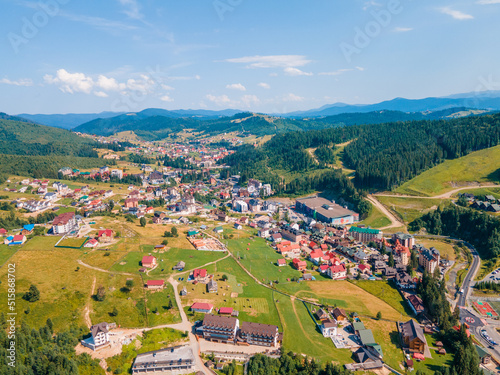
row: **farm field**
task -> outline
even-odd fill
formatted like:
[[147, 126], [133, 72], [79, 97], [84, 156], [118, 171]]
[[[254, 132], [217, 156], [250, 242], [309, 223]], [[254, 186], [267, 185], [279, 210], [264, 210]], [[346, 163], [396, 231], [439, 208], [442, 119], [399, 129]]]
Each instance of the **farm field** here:
[[[500, 167], [500, 146], [496, 146], [490, 148], [470, 153], [469, 155], [453, 160], [448, 160], [424, 172], [396, 189], [396, 193], [424, 196], [430, 196], [437, 195], [461, 186], [467, 186], [467, 183], [476, 182], [482, 183], [489, 182], [493, 182], [498, 183], [500, 179], [497, 172]], [[452, 183], [458, 185], [453, 187]]]
[[22, 247], [22, 251], [38, 251], [55, 250], [55, 244], [62, 238], [55, 236], [36, 236], [26, 242]]
[[[81, 250], [67, 249], [54, 249], [53, 251], [37, 250], [26, 251], [21, 249], [12, 256], [9, 262], [16, 264], [16, 296], [17, 302], [16, 306], [18, 314], [22, 314], [24, 320], [33, 327], [38, 327], [45, 324], [46, 320], [50, 317], [56, 330], [66, 329], [72, 323], [84, 325], [83, 310], [90, 294], [93, 278], [93, 271], [84, 267], [76, 271], [77, 265], [76, 261], [81, 254]], [[40, 301], [30, 303], [22, 299], [23, 294], [28, 290], [31, 284], [35, 284], [40, 292]], [[0, 298], [6, 299], [7, 283], [1, 283], [0, 288]], [[7, 269], [5, 264], [0, 270], [0, 279], [5, 280]], [[6, 303], [0, 307], [0, 312], [6, 312]], [[28, 310], [29, 306], [29, 314], [22, 313]]]
[[385, 206], [390, 210], [394, 212], [407, 224], [420, 217], [430, 211], [435, 209], [442, 204], [444, 204], [448, 200], [434, 199], [403, 198], [397, 197], [377, 196], [376, 198]]

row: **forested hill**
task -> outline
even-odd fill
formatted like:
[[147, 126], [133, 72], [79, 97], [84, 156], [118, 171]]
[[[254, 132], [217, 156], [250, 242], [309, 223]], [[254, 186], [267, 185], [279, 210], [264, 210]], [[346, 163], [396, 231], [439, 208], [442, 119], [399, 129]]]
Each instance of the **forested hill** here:
[[349, 167], [356, 170], [354, 182], [357, 187], [365, 190], [372, 189], [390, 189], [412, 178], [423, 171], [436, 165], [447, 159], [457, 158], [474, 151], [498, 145], [500, 140], [500, 114], [495, 114], [449, 120], [396, 122], [376, 125], [360, 125], [302, 132], [295, 132], [277, 135], [260, 147], [243, 146], [235, 153], [224, 160], [231, 168], [226, 173], [239, 173], [249, 177], [259, 177], [278, 186], [278, 191], [290, 193], [304, 192], [315, 188], [315, 182], [310, 178], [302, 178], [285, 185], [280, 179], [278, 171], [305, 172], [323, 168], [332, 161], [316, 161], [306, 149], [321, 147], [321, 155], [325, 155], [325, 148], [335, 149], [334, 145], [353, 140], [345, 147], [343, 161]]
[[226, 116], [218, 118], [207, 118], [183, 117], [179, 114], [158, 110], [145, 110], [141, 112], [124, 114], [110, 118], [96, 119], [76, 127], [75, 131], [92, 134], [107, 136], [124, 131], [132, 131], [140, 137], [146, 140], [158, 140], [172, 136], [185, 129], [192, 129], [205, 135], [213, 135], [222, 133], [237, 132], [243, 135], [254, 135], [258, 136], [273, 135], [292, 131], [309, 130], [316, 130], [340, 126], [364, 124], [377, 124], [389, 122], [444, 118], [457, 113], [467, 113], [465, 108], [454, 108], [446, 111], [423, 113], [408, 113], [397, 111], [379, 111], [367, 113], [349, 113], [321, 118], [311, 118], [295, 119], [251, 113], [239, 113], [232, 116]]
[[27, 155], [62, 155], [92, 157], [97, 157], [97, 153], [92, 149], [97, 145], [92, 140], [80, 137], [66, 130], [35, 124], [30, 122], [4, 119], [0, 119], [0, 154]]

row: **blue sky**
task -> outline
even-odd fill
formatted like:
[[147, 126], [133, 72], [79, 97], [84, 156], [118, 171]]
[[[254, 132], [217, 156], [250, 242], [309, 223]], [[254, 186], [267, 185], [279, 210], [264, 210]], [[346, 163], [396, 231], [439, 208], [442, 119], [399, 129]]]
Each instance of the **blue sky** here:
[[39, 0], [0, 0], [0, 110], [9, 113], [81, 113], [107, 111], [137, 111], [152, 107], [171, 109], [190, 108], [221, 109], [228, 108], [277, 113], [314, 108], [337, 102], [353, 103], [373, 103], [398, 97], [417, 98], [448, 95], [457, 93], [500, 89], [500, 0], [434, 1], [399, 0], [317, 0], [313, 2], [294, 0], [194, 0], [185, 1], [145, 0]]

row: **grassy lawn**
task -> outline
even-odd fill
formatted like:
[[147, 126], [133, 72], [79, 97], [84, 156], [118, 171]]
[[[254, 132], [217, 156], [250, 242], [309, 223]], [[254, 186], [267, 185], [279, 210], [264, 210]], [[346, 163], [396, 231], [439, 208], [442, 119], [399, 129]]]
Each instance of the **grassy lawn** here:
[[25, 243], [22, 247], [22, 251], [28, 251], [35, 250], [33, 251], [48, 250], [55, 250], [55, 245], [62, 237], [48, 236], [36, 236], [31, 239]]
[[369, 216], [364, 220], [359, 223], [374, 228], [381, 228], [387, 226], [391, 224], [391, 221], [376, 207], [372, 204], [370, 203], [371, 207], [371, 211]]
[[141, 261], [143, 256], [148, 255], [148, 253], [138, 252], [129, 252], [124, 256], [116, 261], [116, 262], [110, 269], [111, 271], [122, 272], [132, 273], [134, 272], [138, 273], [139, 268], [141, 268]]
[[0, 267], [4, 265], [11, 257], [13, 255], [18, 251], [20, 247], [18, 246], [12, 246], [1, 244], [0, 247]]
[[330, 338], [324, 338], [316, 327], [307, 310], [303, 303], [296, 300], [292, 302], [290, 298], [279, 295], [277, 306], [283, 326], [284, 340], [283, 347], [285, 351], [291, 351], [312, 357], [323, 362], [332, 361], [342, 364], [353, 362], [351, 358], [352, 354], [350, 350], [346, 349], [336, 349]]
[[414, 367], [415, 371], [421, 370], [426, 374], [432, 374], [439, 369], [444, 366], [450, 366], [453, 361], [453, 356], [450, 352], [450, 348], [444, 347], [447, 351], [447, 355], [442, 355], [438, 354], [436, 348], [435, 344], [437, 340], [433, 336], [425, 334], [426, 338], [429, 347], [435, 349], [430, 349], [432, 359], [427, 359], [424, 361], [419, 362], [414, 360]]
[[413, 314], [407, 303], [404, 300], [401, 295], [391, 282], [384, 281], [355, 280], [357, 281], [352, 281], [353, 284], [359, 287], [369, 293], [377, 297], [385, 302], [396, 310], [405, 315], [413, 315]]
[[[25, 251], [21, 249], [12, 256], [8, 263], [16, 264], [16, 273], [17, 302], [16, 306], [18, 314], [29, 324], [33, 327], [38, 327], [45, 324], [47, 318], [51, 318], [57, 331], [66, 329], [72, 323], [83, 325], [83, 311], [91, 289], [94, 271], [83, 267], [76, 272], [76, 260], [81, 254], [80, 250], [65, 249], [48, 251]], [[22, 299], [22, 295], [28, 290], [31, 284], [36, 285], [40, 292], [40, 301], [30, 303]], [[0, 298], [5, 300], [7, 292], [7, 283], [1, 283], [0, 288]], [[3, 265], [0, 269], [0, 280], [6, 280], [7, 265]], [[0, 312], [6, 312], [6, 304], [1, 304]], [[28, 315], [24, 313], [29, 305], [30, 311]]]
[[[104, 322], [116, 322], [120, 327], [134, 328], [147, 326], [145, 300], [144, 302], [145, 292], [142, 280], [138, 277], [134, 277], [134, 287], [128, 292], [121, 289], [125, 286], [127, 279], [131, 276], [116, 275], [104, 273], [97, 273], [96, 291], [100, 286], [104, 286], [106, 295], [104, 301], [97, 301], [93, 298], [91, 299], [92, 311], [90, 316], [93, 323]], [[111, 316], [114, 307], [118, 310], [118, 316]]]
[[187, 341], [188, 337], [187, 333], [180, 331], [167, 328], [162, 329], [156, 329], [144, 332], [142, 337], [140, 337], [129, 344], [123, 346], [121, 354], [107, 359], [106, 361], [109, 367], [111, 367], [111, 373], [120, 373], [125, 374], [129, 373], [134, 360], [138, 354], [160, 349], [181, 344]]
[[109, 251], [102, 249], [96, 249], [98, 250], [91, 251], [83, 255], [81, 259], [83, 262], [92, 266], [108, 270], [108, 269], [127, 253], [115, 251]]
[[500, 176], [495, 173], [500, 167], [500, 146], [496, 146], [484, 150], [473, 152], [466, 156], [453, 160], [448, 160], [422, 173], [404, 184], [395, 191], [399, 193], [424, 196], [431, 196], [440, 194], [453, 189], [452, 182], [458, 183], [477, 182], [499, 182]]
[[58, 248], [63, 247], [78, 248], [78, 249], [82, 247], [88, 239], [89, 238], [84, 237], [82, 238], [66, 238], [60, 242], [57, 246]]
[[[278, 267], [276, 263], [278, 259], [284, 258], [283, 256], [270, 247], [267, 241], [261, 238], [255, 237], [254, 239], [236, 240], [228, 240], [228, 247], [235, 257], [239, 257], [242, 264], [256, 277], [260, 280], [266, 283], [270, 281], [278, 280], [280, 284], [285, 283], [287, 279], [294, 277], [301, 277], [302, 273], [296, 270], [290, 266], [291, 260], [288, 265], [283, 267]], [[251, 250], [246, 250], [248, 248]]]
[[216, 252], [181, 249], [171, 248], [164, 253], [157, 256], [159, 266], [154, 270], [150, 272], [150, 276], [164, 275], [168, 275], [172, 273], [172, 267], [176, 265], [180, 261], [184, 261], [186, 265], [185, 270], [190, 270], [201, 267], [201, 266], [218, 260], [228, 254], [224, 252]]
[[440, 205], [447, 201], [446, 200], [436, 199], [429, 199], [407, 198], [393, 197], [377, 196], [377, 199], [385, 206], [392, 211], [403, 220], [406, 224], [422, 216], [426, 213], [437, 208]]
[[[163, 290], [153, 291], [146, 291], [146, 303], [148, 310], [148, 326], [152, 327], [165, 324], [178, 323], [182, 321], [177, 307], [175, 301], [174, 291], [172, 285], [167, 282]], [[172, 301], [172, 308], [168, 309], [169, 300]], [[152, 312], [157, 308], [157, 314]]]

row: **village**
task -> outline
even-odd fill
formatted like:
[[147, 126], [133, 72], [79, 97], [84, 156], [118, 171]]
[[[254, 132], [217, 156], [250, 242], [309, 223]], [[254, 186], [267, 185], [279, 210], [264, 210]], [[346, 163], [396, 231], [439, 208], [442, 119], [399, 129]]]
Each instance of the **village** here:
[[[386, 371], [400, 361], [408, 371], [418, 364], [447, 353], [442, 343], [433, 339], [436, 328], [426, 314], [423, 302], [415, 291], [424, 272], [442, 279], [454, 264], [436, 248], [423, 246], [410, 234], [399, 232], [387, 234], [359, 223], [359, 215], [345, 205], [317, 195], [285, 201], [269, 198], [273, 187], [251, 178], [241, 187], [237, 174], [224, 180], [207, 171], [203, 179], [190, 183], [182, 182], [186, 170], [165, 168], [161, 171], [142, 165], [141, 173], [133, 176], [139, 184], [113, 184], [113, 179], [120, 181], [126, 177], [122, 169], [105, 167], [87, 173], [66, 167], [59, 171], [62, 178], [57, 180], [22, 179], [7, 181], [6, 192], [13, 194], [12, 206], [31, 219], [50, 214], [47, 222], [34, 222], [14, 230], [0, 229], [4, 244], [12, 247], [28, 245], [40, 235], [55, 238], [54, 248], [107, 252], [127, 240], [124, 223], [115, 227], [118, 217], [121, 223], [139, 221], [138, 230], [149, 228], [162, 236], [155, 242], [144, 241], [141, 251], [120, 255], [110, 269], [114, 272], [141, 277], [142, 287], [150, 296], [168, 295], [169, 306], [163, 307], [165, 316], [182, 321], [165, 326], [180, 326], [188, 332], [190, 344], [139, 354], [131, 366], [132, 374], [158, 371], [178, 371], [188, 373], [199, 367], [198, 351], [207, 359], [204, 366], [220, 370], [234, 359], [244, 364], [254, 352], [275, 357], [288, 338], [283, 324], [271, 324], [265, 313], [270, 308], [269, 303], [279, 305], [280, 295], [301, 301], [308, 312], [305, 321], [323, 337], [330, 341], [331, 350], [352, 352], [354, 361], [344, 364], [349, 370]], [[349, 281], [391, 285], [406, 305], [400, 315], [390, 330], [399, 336], [393, 346], [404, 353], [404, 361], [387, 360], [387, 344], [373, 325], [386, 314], [372, 309], [345, 309], [323, 298], [324, 302], [300, 296], [300, 291], [311, 290], [314, 284], [325, 286]], [[107, 354], [98, 356], [111, 347], [113, 356], [131, 336], [121, 336], [119, 324], [106, 319], [90, 325], [90, 336], [80, 343], [92, 355], [106, 360]], [[242, 283], [233, 266], [258, 286], [272, 293], [266, 298], [255, 297], [260, 293], [247, 293], [248, 282]], [[172, 243], [184, 236], [186, 250], [171, 250]], [[102, 267], [100, 263], [86, 264], [84, 258], [77, 263], [87, 267]], [[492, 358], [484, 351], [483, 364], [488, 365]], [[230, 260], [232, 265], [218, 269], [217, 265]], [[158, 314], [158, 307], [146, 308], [150, 313]], [[181, 317], [175, 318], [169, 313], [176, 309]], [[198, 257], [204, 261], [192, 263]]]

